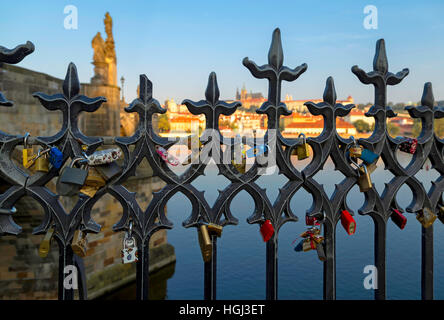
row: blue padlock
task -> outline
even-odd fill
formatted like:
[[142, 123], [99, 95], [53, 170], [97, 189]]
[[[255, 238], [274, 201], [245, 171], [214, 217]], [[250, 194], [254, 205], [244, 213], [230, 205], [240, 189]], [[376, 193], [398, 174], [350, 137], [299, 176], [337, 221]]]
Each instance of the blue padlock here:
[[268, 147], [266, 146], [268, 145], [262, 145], [251, 148], [247, 151], [246, 152], [246, 156], [249, 158], [255, 157], [260, 155], [266, 152]]
[[58, 169], [62, 166], [63, 162], [63, 153], [56, 147], [51, 147], [49, 153], [49, 162], [57, 169]]
[[301, 240], [294, 249], [296, 252], [300, 252], [303, 251], [303, 244], [304, 240]]
[[378, 155], [367, 149], [363, 149], [362, 152], [361, 156], [359, 158], [363, 160], [365, 163], [366, 164], [371, 164], [375, 162], [378, 158]]

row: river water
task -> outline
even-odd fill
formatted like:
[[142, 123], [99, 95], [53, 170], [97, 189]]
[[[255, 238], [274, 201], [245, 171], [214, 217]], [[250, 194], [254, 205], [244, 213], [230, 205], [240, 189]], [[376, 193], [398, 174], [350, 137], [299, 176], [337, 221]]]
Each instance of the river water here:
[[[249, 225], [245, 219], [251, 215], [254, 207], [252, 198], [243, 190], [234, 200], [231, 208], [234, 216], [240, 220], [238, 226], [226, 226], [218, 243], [217, 299], [265, 299], [265, 244], [262, 240], [258, 225]], [[196, 230], [182, 228], [182, 222], [191, 214], [191, 206], [187, 198], [181, 194], [176, 194], [168, 203], [168, 217], [174, 224], [174, 228], [168, 232], [168, 241], [176, 248], [176, 263], [153, 276], [151, 298], [156, 299], [203, 299], [203, 264], [197, 238]], [[303, 252], [295, 252], [293, 242], [305, 229], [305, 212], [311, 207], [312, 197], [303, 189], [296, 193], [291, 202], [292, 211], [300, 218], [299, 222], [289, 222], [282, 227], [279, 234], [279, 258], [278, 299], [322, 299], [323, 269], [315, 251]], [[421, 226], [413, 214], [405, 213], [408, 219], [405, 229], [401, 230], [390, 221], [387, 228], [387, 299], [421, 299]], [[374, 227], [371, 217], [354, 214], [357, 225], [356, 233], [349, 237], [339, 223], [337, 227], [336, 251], [337, 255], [337, 299], [373, 299], [375, 292], [364, 288], [363, 281], [366, 276], [363, 272], [365, 265], [373, 265]], [[435, 275], [435, 299], [444, 299], [444, 278], [439, 271], [444, 267], [444, 228], [438, 218], [435, 223], [434, 261]], [[205, 196], [211, 206], [218, 196], [217, 189], [223, 189], [230, 182], [222, 176], [218, 176], [216, 166], [209, 166], [201, 177], [192, 184], [201, 190], [205, 190]], [[323, 185], [329, 197], [333, 192], [335, 183], [339, 183], [344, 178], [339, 171], [334, 171], [333, 163], [329, 160], [322, 171], [315, 176], [316, 180]], [[287, 180], [283, 175], [261, 176], [257, 181], [260, 186], [265, 188], [272, 203], [278, 194], [278, 188], [284, 185]], [[393, 176], [390, 172], [383, 170], [384, 164], [378, 161], [378, 167], [371, 177], [380, 195], [384, 188], [384, 183], [389, 183]], [[427, 161], [425, 167], [417, 174], [417, 178], [422, 181], [426, 190], [430, 190], [431, 182], [439, 178], [439, 173], [431, 168]], [[364, 202], [364, 197], [356, 185], [349, 194], [347, 200], [350, 207], [356, 212]], [[407, 207], [412, 199], [412, 193], [406, 185], [398, 192], [397, 201], [402, 208]], [[133, 284], [108, 297], [110, 299], [134, 299], [135, 286]], [[412, 157], [408, 154], [398, 153], [398, 160], [406, 166]], [[293, 161], [298, 169], [302, 169], [311, 159], [300, 161]]]

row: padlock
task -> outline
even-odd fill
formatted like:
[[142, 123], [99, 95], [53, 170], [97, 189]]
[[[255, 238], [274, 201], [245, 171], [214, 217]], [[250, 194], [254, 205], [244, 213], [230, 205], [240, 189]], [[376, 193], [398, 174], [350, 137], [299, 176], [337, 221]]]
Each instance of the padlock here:
[[155, 147], [157, 154], [161, 157], [164, 162], [168, 163], [173, 166], [176, 166], [181, 163], [180, 162], [177, 158], [170, 154], [168, 152], [166, 149], [160, 146], [156, 145]]
[[358, 172], [359, 176], [358, 178], [358, 182], [359, 188], [361, 192], [366, 192], [372, 189], [372, 183], [371, 178], [366, 165], [363, 165], [359, 167]]
[[242, 163], [238, 164], [233, 161], [235, 160], [231, 160], [232, 165], [234, 166], [237, 171], [241, 174], [245, 174], [246, 170], [246, 159], [244, 158], [242, 158]]
[[47, 256], [50, 251], [50, 243], [54, 232], [54, 228], [50, 228], [45, 235], [39, 247], [38, 253], [41, 258], [43, 258], [47, 257]]
[[309, 226], [319, 225], [319, 223], [316, 218], [317, 217], [311, 216], [306, 215], [306, 225]]
[[353, 140], [353, 145], [350, 146], [348, 151], [348, 155], [351, 157], [352, 157], [356, 158], [361, 156], [363, 149], [356, 141], [354, 137], [353, 136], [349, 137]]
[[365, 164], [369, 165], [375, 163], [379, 156], [375, 153], [367, 149], [363, 149], [361, 154], [362, 155], [358, 157], [363, 160]]
[[217, 237], [221, 237], [222, 231], [223, 231], [223, 227], [219, 225], [211, 223], [210, 222], [207, 226], [207, 227], [209, 234], [213, 234], [217, 236]]
[[264, 144], [265, 145], [262, 145], [251, 148], [245, 152], [245, 154], [247, 158], [251, 158], [256, 157], [263, 154], [268, 150], [268, 146]]
[[315, 242], [317, 244], [319, 244], [323, 242], [324, 241], [324, 237], [322, 235], [318, 234], [317, 235], [313, 235], [312, 238]]
[[204, 262], [208, 262], [211, 261], [212, 257], [212, 244], [211, 239], [208, 232], [207, 227], [206, 225], [201, 225], [198, 229], [198, 238], [202, 256]]
[[122, 155], [122, 151], [118, 148], [112, 148], [114, 149], [109, 149], [97, 151], [90, 155], [86, 155], [86, 158], [89, 166], [93, 166], [106, 164], [111, 163], [119, 159]]
[[138, 261], [138, 251], [135, 238], [131, 236], [127, 233], [125, 233], [125, 236], [123, 242], [123, 250], [122, 248], [121, 253], [122, 263], [124, 264], [136, 262]]
[[399, 146], [400, 151], [402, 151], [408, 153], [413, 154], [416, 152], [418, 141], [416, 138], [407, 138], [407, 141], [400, 143]]
[[74, 165], [78, 162], [82, 160], [82, 158], [77, 158], [72, 161], [69, 167], [65, 167], [62, 171], [60, 177], [57, 179], [56, 188], [58, 194], [64, 196], [72, 196], [76, 195], [84, 184], [88, 175], [88, 170], [79, 168], [75, 168]]
[[303, 244], [305, 240], [306, 239], [304, 239], [300, 241], [294, 249], [296, 252], [300, 252], [303, 251]]
[[392, 221], [402, 230], [405, 226], [407, 222], [407, 218], [398, 210], [396, 209], [392, 209], [392, 213], [390, 217], [391, 217]]
[[80, 257], [84, 257], [86, 256], [87, 248], [87, 237], [86, 239], [87, 234], [86, 233], [81, 231], [82, 230], [76, 230], [74, 234], [73, 239], [71, 245], [71, 247], [74, 253]]
[[[47, 157], [46, 154], [45, 154], [41, 156], [38, 154], [37, 158], [35, 161], [35, 167], [36, 171], [41, 172], [48, 172], [49, 170], [49, 162]], [[40, 151], [39, 152], [40, 154]]]
[[110, 162], [112, 163], [101, 165], [99, 165], [94, 167], [103, 178], [107, 182], [111, 180], [122, 172], [122, 168], [115, 162]]
[[296, 149], [298, 160], [302, 160], [308, 158], [310, 155], [308, 144], [307, 145], [305, 134], [301, 133], [298, 137], [299, 138], [302, 136], [303, 141], [301, 145], [297, 145]]
[[56, 147], [51, 147], [49, 151], [49, 161], [54, 168], [59, 169], [63, 164], [63, 153]]
[[33, 149], [28, 146], [27, 141], [30, 135], [29, 132], [27, 132], [24, 137], [24, 144], [22, 154], [22, 163], [25, 168], [27, 168], [30, 166], [30, 162], [33, 156]]
[[84, 184], [79, 191], [79, 192], [84, 194], [90, 197], [93, 197], [98, 190], [102, 187], [106, 185], [106, 181], [104, 179], [95, 168], [96, 167], [90, 167], [88, 171], [88, 174]]
[[442, 223], [444, 223], [444, 206], [439, 206], [438, 214], [437, 216]]
[[356, 229], [356, 223], [353, 217], [347, 210], [343, 210], [341, 213], [341, 223], [348, 235], [352, 235], [355, 233]]
[[437, 217], [430, 209], [426, 207], [425, 209], [420, 210], [416, 217], [419, 222], [420, 220], [420, 222], [424, 228], [428, 228], [429, 227], [433, 224]]
[[376, 162], [373, 163], [366, 166], [367, 168], [368, 173], [371, 174], [377, 169], [377, 167]]
[[324, 245], [321, 243], [317, 244], [316, 243], [316, 247], [318, 258], [321, 261], [326, 261], [327, 259], [324, 248]]
[[274, 229], [272, 224], [270, 220], [265, 220], [264, 224], [263, 222], [260, 228], [260, 232], [263, 238], [264, 243], [265, 242], [267, 242], [270, 240], [274, 233]]
[[308, 238], [306, 240], [305, 238], [302, 244], [302, 248], [303, 252], [305, 252], [316, 249], [316, 244], [312, 239]]

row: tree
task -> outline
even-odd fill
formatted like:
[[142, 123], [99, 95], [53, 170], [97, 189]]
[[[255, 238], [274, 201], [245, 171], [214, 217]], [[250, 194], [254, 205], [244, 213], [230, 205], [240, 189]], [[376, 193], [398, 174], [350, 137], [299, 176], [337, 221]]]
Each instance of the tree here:
[[171, 128], [168, 118], [166, 114], [163, 114], [158, 117], [158, 125], [160, 132], [169, 132]]
[[368, 132], [370, 131], [370, 127], [368, 123], [363, 120], [358, 120], [354, 122], [353, 123], [353, 124], [358, 132], [361, 133]]
[[388, 122], [390, 123], [387, 123], [387, 127], [388, 133], [392, 136], [397, 136], [399, 134], [400, 130], [400, 128], [396, 125], [392, 123]]
[[414, 122], [412, 129], [412, 134], [414, 137], [418, 137], [421, 131], [422, 127], [420, 119], [416, 119], [415, 117]]

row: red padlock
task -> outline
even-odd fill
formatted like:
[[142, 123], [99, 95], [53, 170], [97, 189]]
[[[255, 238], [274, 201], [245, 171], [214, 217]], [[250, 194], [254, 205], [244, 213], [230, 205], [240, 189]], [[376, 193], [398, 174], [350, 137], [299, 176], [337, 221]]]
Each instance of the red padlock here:
[[263, 238], [264, 242], [265, 242], [269, 241], [274, 233], [274, 229], [272, 224], [270, 220], [266, 220], [261, 226], [260, 228], [260, 232]]
[[400, 144], [399, 147], [400, 150], [407, 153], [414, 154], [416, 151], [418, 142], [416, 138], [408, 138], [408, 140]]
[[391, 210], [393, 211], [390, 217], [391, 217], [392, 221], [402, 230], [405, 226], [407, 222], [407, 218], [398, 210], [396, 209]]
[[311, 217], [307, 215], [306, 216], [306, 225], [308, 226], [321, 225], [317, 221], [316, 217]]
[[353, 217], [347, 210], [343, 210], [341, 214], [341, 223], [348, 235], [352, 235], [355, 233], [356, 229], [356, 223]]

